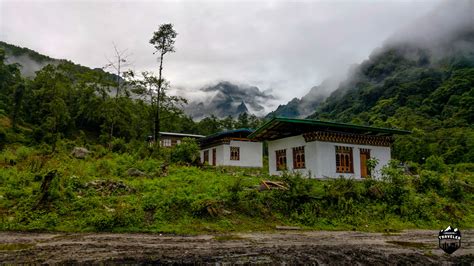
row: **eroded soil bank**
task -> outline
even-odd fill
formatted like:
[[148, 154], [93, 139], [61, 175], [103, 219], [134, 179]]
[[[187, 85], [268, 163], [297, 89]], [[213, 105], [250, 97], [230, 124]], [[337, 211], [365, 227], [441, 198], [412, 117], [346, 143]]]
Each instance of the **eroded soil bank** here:
[[0, 232], [0, 260], [1, 264], [34, 263], [138, 263], [217, 264], [215, 263], [244, 264], [254, 263], [263, 264], [287, 263], [294, 264], [328, 264], [332, 265], [377, 264], [474, 264], [474, 247], [473, 242], [474, 230], [463, 230], [462, 247], [450, 256], [438, 248], [437, 231], [421, 230], [411, 230], [390, 234], [357, 232], [301, 231], [281, 231], [273, 233], [243, 233], [224, 235], [178, 236], [154, 234], [134, 234], [86, 233], [76, 234], [54, 233], [26, 233]]

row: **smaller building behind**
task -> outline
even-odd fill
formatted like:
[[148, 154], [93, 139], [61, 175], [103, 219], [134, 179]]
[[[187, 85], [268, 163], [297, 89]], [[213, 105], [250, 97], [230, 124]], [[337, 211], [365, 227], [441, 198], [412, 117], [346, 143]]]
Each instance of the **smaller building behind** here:
[[198, 140], [205, 137], [206, 136], [201, 135], [189, 134], [180, 133], [166, 132], [160, 132], [160, 146], [163, 147], [173, 147], [181, 143], [182, 139], [185, 138], [192, 138]]
[[248, 136], [255, 130], [249, 129], [238, 129], [234, 130], [226, 131], [211, 135], [200, 140], [201, 154], [201, 162], [204, 164], [208, 164], [214, 166], [228, 166], [251, 167], [262, 167], [262, 156], [263, 158], [262, 149], [262, 142], [249, 140]]

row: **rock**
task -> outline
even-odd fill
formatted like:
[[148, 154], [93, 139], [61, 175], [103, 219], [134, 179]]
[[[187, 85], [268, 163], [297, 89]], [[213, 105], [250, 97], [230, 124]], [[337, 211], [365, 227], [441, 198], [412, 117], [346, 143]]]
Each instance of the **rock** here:
[[127, 170], [127, 175], [129, 176], [136, 177], [140, 177], [145, 176], [147, 175], [143, 172], [135, 168], [131, 168]]
[[133, 193], [136, 191], [132, 188], [128, 186], [121, 181], [111, 180], [95, 180], [89, 182], [85, 184], [85, 188], [92, 188], [102, 195], [121, 195]]
[[83, 159], [91, 152], [86, 149], [87, 148], [79, 147], [75, 147], [70, 154], [76, 158], [81, 159]]

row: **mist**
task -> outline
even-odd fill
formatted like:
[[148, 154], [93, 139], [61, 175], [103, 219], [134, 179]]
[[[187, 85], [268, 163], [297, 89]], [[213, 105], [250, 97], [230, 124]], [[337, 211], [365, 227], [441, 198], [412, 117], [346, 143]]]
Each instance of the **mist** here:
[[148, 42], [153, 32], [161, 23], [173, 23], [178, 34], [176, 41], [176, 52], [165, 57], [164, 74], [174, 88], [181, 88], [179, 93], [189, 99], [201, 94], [194, 91], [222, 80], [257, 87], [262, 91], [270, 90], [281, 104], [293, 98], [305, 95], [310, 89], [329, 77], [344, 77], [351, 64], [365, 60], [370, 52], [400, 27], [400, 21], [411, 21], [425, 14], [438, 4], [440, 0], [428, 1], [229, 1], [105, 1], [14, 1], [0, 0], [0, 39], [10, 43], [30, 48], [54, 58], [63, 58], [92, 68], [101, 67], [107, 63], [105, 57], [113, 54], [113, 42], [121, 49], [127, 49], [131, 54], [130, 60], [135, 71], [157, 71], [158, 66], [151, 46]]

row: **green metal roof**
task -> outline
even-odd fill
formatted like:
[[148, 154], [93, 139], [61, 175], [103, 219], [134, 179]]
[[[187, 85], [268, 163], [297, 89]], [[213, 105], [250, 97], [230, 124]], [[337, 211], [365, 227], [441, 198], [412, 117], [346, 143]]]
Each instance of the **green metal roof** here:
[[216, 140], [231, 137], [237, 137], [248, 138], [248, 134], [249, 135], [256, 130], [253, 129], [245, 128], [238, 128], [240, 129], [229, 130], [213, 134], [201, 139], [199, 139], [199, 142], [201, 146], [205, 146], [215, 141]]
[[313, 131], [331, 131], [344, 132], [368, 135], [393, 135], [397, 134], [402, 135], [411, 133], [410, 131], [395, 129], [375, 127], [350, 124], [307, 119], [295, 119], [280, 117], [275, 117], [254, 131], [254, 132], [247, 137], [251, 139], [261, 140], [270, 139], [268, 140], [283, 138], [302, 134]]

